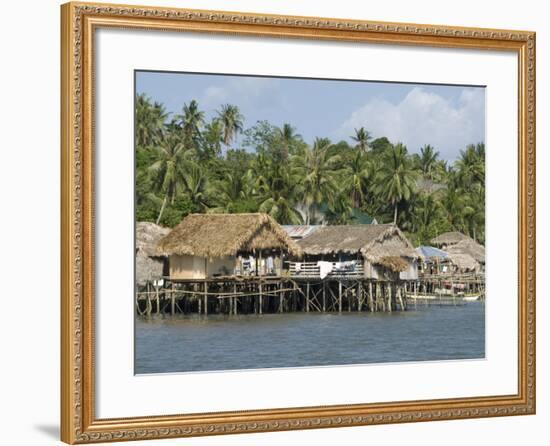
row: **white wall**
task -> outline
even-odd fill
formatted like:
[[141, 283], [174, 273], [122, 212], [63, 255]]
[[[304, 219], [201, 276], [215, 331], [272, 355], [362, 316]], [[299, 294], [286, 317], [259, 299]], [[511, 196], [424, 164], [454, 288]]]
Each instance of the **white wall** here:
[[[59, 248], [59, 2], [55, 0], [28, 0], [24, 2], [6, 2], [2, 8], [1, 46], [3, 59], [0, 74], [1, 154], [0, 189], [2, 198], [2, 216], [0, 220], [2, 276], [2, 319], [0, 323], [0, 379], [2, 444], [19, 445], [56, 444], [59, 406]], [[538, 32], [537, 86], [539, 170], [550, 166], [550, 133], [544, 123], [549, 121], [550, 35], [547, 25], [549, 15], [544, 9], [546, 2], [470, 1], [448, 3], [432, 0], [372, 2], [313, 0], [200, 0], [186, 1], [164, 0], [142, 0], [147, 4], [364, 19], [534, 30]], [[550, 266], [548, 251], [539, 248], [538, 329], [538, 416], [475, 420], [216, 437], [198, 439], [149, 442], [143, 444], [232, 445], [327, 444], [390, 444], [459, 445], [498, 441], [500, 445], [519, 444], [527, 440], [533, 444], [545, 444], [544, 428], [550, 418], [549, 364], [550, 306], [547, 299], [550, 289], [542, 273]], [[541, 229], [548, 226], [548, 205], [542, 205], [550, 190], [550, 175], [538, 174], [538, 247], [548, 247], [550, 239]], [[29, 251], [33, 251], [36, 264], [32, 278], [22, 267]]]

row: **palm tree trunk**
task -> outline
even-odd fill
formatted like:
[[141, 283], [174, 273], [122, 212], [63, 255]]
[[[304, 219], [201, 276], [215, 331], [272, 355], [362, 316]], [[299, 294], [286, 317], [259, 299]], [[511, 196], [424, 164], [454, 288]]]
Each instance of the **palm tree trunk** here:
[[161, 208], [157, 219], [156, 224], [158, 225], [160, 221], [164, 210], [167, 202], [168, 194], [165, 194]]
[[397, 221], [397, 212], [398, 210], [397, 201], [394, 206], [394, 217], [393, 224], [396, 225]]

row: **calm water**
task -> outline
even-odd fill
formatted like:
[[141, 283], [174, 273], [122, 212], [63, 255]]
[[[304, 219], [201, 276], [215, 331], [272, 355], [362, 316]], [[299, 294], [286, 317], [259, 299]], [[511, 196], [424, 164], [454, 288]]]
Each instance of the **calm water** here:
[[474, 302], [461, 307], [430, 307], [413, 311], [388, 313], [344, 313], [340, 314], [302, 313], [227, 316], [214, 315], [203, 318], [197, 316], [159, 317], [136, 320], [136, 359], [135, 370], [136, 374], [151, 373], [223, 370], [238, 369], [354, 364], [432, 360], [484, 358], [485, 354], [484, 305]]

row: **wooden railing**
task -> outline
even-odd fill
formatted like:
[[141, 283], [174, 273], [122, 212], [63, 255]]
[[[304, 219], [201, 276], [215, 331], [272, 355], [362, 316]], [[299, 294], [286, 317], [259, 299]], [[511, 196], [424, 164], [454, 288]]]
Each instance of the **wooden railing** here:
[[[331, 270], [327, 275], [327, 277], [338, 278], [358, 278], [364, 276], [363, 261], [351, 261], [349, 262], [330, 262], [332, 265]], [[297, 278], [320, 278], [321, 272], [321, 268], [317, 262], [292, 262], [288, 262], [289, 273], [290, 277]]]

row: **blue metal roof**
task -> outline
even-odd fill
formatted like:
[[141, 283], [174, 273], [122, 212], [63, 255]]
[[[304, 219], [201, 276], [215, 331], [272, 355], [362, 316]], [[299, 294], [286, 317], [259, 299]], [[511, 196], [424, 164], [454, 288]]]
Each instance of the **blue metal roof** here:
[[417, 253], [421, 255], [422, 257], [427, 258], [444, 258], [448, 257], [448, 253], [437, 248], [429, 246], [421, 246], [417, 248], [416, 249]]

